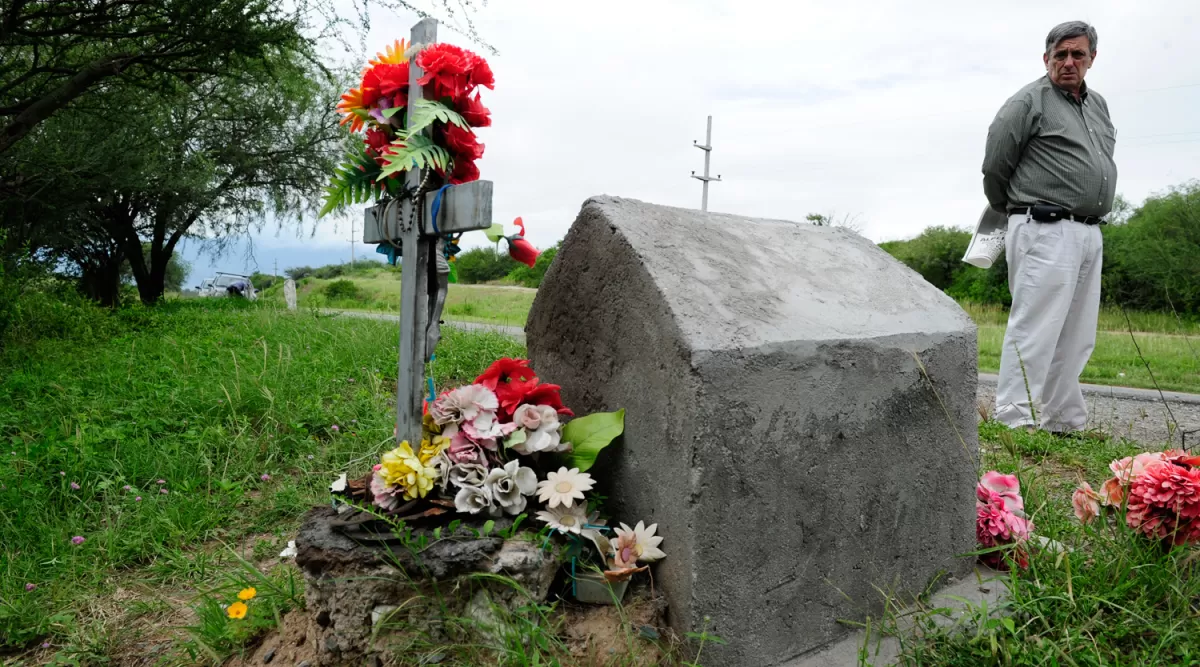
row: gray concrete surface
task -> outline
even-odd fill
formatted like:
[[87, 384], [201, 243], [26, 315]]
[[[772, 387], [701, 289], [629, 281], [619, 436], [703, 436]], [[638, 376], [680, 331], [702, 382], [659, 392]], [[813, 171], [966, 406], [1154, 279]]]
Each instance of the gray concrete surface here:
[[[678, 631], [696, 630], [707, 615], [711, 630], [731, 643], [704, 649], [712, 664], [759, 667], [780, 664], [849, 635], [840, 620], [879, 612], [883, 601], [875, 587], [907, 594], [919, 592], [938, 574], [964, 575], [973, 564], [955, 556], [974, 547], [976, 337], [974, 325], [957, 304], [870, 242], [845, 230], [655, 206], [604, 196], [587, 201], [539, 290], [526, 327], [529, 356], [542, 379], [562, 385], [565, 402], [579, 413], [626, 408], [626, 435], [594, 468], [616, 518], [658, 524], [667, 558], [655, 568], [656, 582], [669, 598], [671, 623]], [[918, 354], [945, 405], [939, 403], [913, 356]]]
[[[1007, 597], [1007, 589], [1004, 580], [1005, 574], [980, 566], [973, 573], [941, 589], [920, 609], [910, 608], [898, 616], [906, 622], [899, 623], [899, 632], [906, 633], [912, 629], [912, 620], [918, 615], [931, 613], [931, 609], [945, 609], [944, 613], [930, 616], [939, 626], [965, 628], [976, 613], [986, 607], [991, 617], [1008, 612], [1002, 603]], [[901, 642], [894, 636], [882, 636], [877, 632], [868, 633], [864, 630], [859, 630], [839, 641], [784, 663], [783, 667], [855, 667], [859, 665], [870, 665], [877, 667], [894, 664], [901, 653]]]
[[[1085, 385], [1084, 390], [1089, 412], [1088, 428], [1099, 429], [1111, 435], [1131, 439], [1149, 447], [1161, 447], [1166, 444], [1193, 449], [1200, 445], [1200, 395], [1164, 392], [1165, 402], [1158, 391], [1093, 385]], [[990, 414], [994, 411], [996, 376], [981, 374], [977, 392], [978, 401]]]

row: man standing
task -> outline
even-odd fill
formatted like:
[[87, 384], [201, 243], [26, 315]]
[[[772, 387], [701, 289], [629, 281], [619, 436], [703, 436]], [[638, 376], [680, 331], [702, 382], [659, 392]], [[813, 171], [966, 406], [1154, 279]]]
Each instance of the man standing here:
[[1048, 34], [1043, 58], [1047, 75], [1022, 88], [1003, 105], [989, 128], [983, 165], [983, 185], [990, 207], [1008, 216], [1006, 248], [1012, 304], [1002, 351], [995, 418], [1011, 427], [1040, 427], [1057, 433], [1082, 429], [1087, 421], [1087, 409], [1078, 380], [1094, 348], [1101, 287], [1102, 239], [1099, 225], [1112, 208], [1117, 175], [1114, 161], [1115, 133], [1105, 100], [1087, 87], [1084, 80], [1097, 55], [1097, 33], [1092, 26], [1078, 20], [1056, 26]]

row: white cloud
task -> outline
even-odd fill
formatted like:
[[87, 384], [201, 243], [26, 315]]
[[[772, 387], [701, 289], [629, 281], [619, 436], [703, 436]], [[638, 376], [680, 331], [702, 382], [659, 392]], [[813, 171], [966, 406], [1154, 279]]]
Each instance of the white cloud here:
[[[1032, 0], [986, 5], [951, 1], [703, 2], [692, 0], [573, 2], [493, 0], [475, 16], [481, 34], [501, 52], [488, 58], [496, 75], [496, 90], [483, 93], [495, 124], [478, 132], [488, 149], [480, 164], [483, 177], [496, 182], [495, 221], [507, 223], [522, 215], [533, 243], [543, 248], [564, 236], [585, 198], [605, 193], [676, 206], [699, 207], [700, 183], [688, 174], [703, 167], [703, 155], [691, 142], [703, 139], [705, 115], [714, 115], [713, 170], [725, 180], [710, 187], [711, 210], [798, 220], [811, 211], [858, 215], [872, 240], [909, 237], [930, 225], [972, 225], [984, 204], [979, 169], [987, 126], [999, 105], [1022, 85], [1040, 76], [1044, 35], [1057, 22], [1079, 18], [1098, 26], [1100, 54], [1087, 81], [1108, 99], [1118, 130], [1119, 191], [1134, 201], [1186, 179], [1200, 177], [1200, 121], [1193, 112], [1200, 101], [1200, 68], [1191, 41], [1200, 26], [1200, 4], [1192, 0], [1099, 0], [1046, 3]], [[367, 43], [372, 53], [407, 33], [417, 17], [377, 13]], [[304, 242], [348, 255], [346, 222], [320, 225], [314, 240]], [[441, 38], [473, 49], [466, 39], [442, 26]], [[487, 244], [481, 233], [469, 245]]]

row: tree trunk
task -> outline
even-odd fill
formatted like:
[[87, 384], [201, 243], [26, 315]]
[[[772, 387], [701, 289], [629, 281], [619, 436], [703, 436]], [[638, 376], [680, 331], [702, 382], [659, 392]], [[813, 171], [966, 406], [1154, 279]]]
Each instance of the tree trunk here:
[[123, 261], [122, 256], [104, 258], [93, 263], [89, 263], [81, 267], [81, 275], [79, 283], [79, 290], [87, 297], [94, 300], [104, 307], [115, 308], [120, 304], [121, 268]]
[[141, 302], [147, 306], [154, 306], [159, 302], [165, 292], [166, 262], [152, 262], [148, 272], [143, 278], [137, 280], [137, 286]]

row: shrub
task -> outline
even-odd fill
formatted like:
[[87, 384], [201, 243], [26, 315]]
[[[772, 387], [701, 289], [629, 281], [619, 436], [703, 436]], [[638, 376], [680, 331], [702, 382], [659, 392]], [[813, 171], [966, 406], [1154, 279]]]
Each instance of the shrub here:
[[499, 254], [490, 248], [477, 248], [460, 253], [456, 259], [458, 281], [466, 284], [481, 283], [500, 279], [509, 275], [513, 270], [521, 265], [506, 254]]
[[535, 288], [539, 287], [559, 248], [560, 242], [542, 252], [538, 257], [533, 267], [529, 267], [523, 264], [519, 265], [508, 274], [508, 278], [514, 282], [524, 287]]
[[344, 279], [340, 279], [329, 283], [323, 287], [324, 295], [331, 300], [356, 300], [360, 298], [361, 294], [359, 286], [353, 281]]
[[954, 282], [955, 274], [965, 266], [962, 259], [971, 240], [971, 232], [959, 229], [941, 226], [928, 228], [915, 238], [907, 241], [896, 241], [881, 243], [880, 247], [919, 273], [929, 282], [940, 289], [945, 290]]

